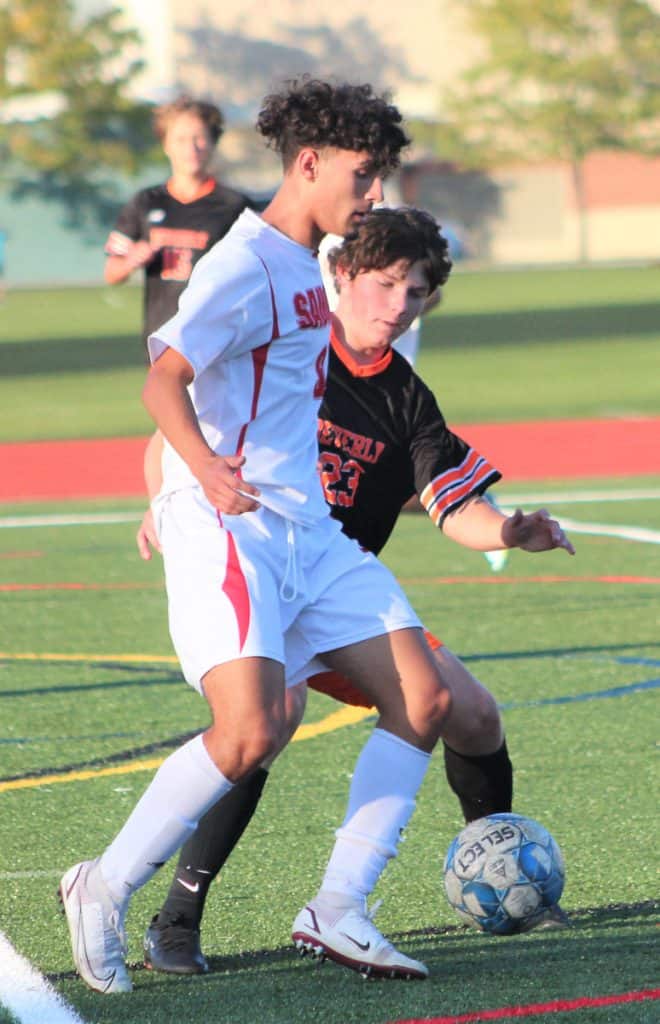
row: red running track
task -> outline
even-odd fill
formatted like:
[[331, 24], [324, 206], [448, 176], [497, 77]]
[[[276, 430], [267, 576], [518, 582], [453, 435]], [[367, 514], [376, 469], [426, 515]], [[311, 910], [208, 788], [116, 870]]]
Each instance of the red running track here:
[[[513, 424], [469, 424], [456, 427], [456, 431], [500, 469], [507, 483], [547, 479], [660, 475], [660, 416], [633, 419], [537, 421]], [[0, 502], [138, 496], [143, 495], [142, 458], [146, 440], [142, 438], [34, 442], [0, 445]]]

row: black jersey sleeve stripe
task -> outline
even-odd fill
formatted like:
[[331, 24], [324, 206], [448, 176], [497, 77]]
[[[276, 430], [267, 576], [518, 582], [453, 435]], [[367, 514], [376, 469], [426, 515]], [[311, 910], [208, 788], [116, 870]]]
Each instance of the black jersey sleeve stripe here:
[[445, 516], [456, 508], [471, 496], [480, 494], [499, 479], [501, 475], [486, 459], [471, 448], [460, 466], [440, 474], [429, 483], [420, 496], [421, 503], [428, 513], [435, 525], [440, 526]]

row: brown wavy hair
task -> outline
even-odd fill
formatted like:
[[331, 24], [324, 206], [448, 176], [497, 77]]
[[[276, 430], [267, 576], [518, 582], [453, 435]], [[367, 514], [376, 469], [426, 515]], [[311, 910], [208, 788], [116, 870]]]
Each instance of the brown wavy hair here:
[[440, 226], [429, 213], [413, 208], [401, 207], [396, 209], [384, 208], [372, 210], [356, 227], [347, 234], [341, 245], [330, 250], [328, 254], [328, 264], [334, 277], [338, 265], [353, 279], [360, 273], [372, 270], [381, 270], [401, 260], [405, 260], [410, 265], [421, 260], [429, 283], [429, 294], [447, 281], [452, 267], [447, 239], [441, 234]]
[[224, 130], [224, 117], [220, 109], [210, 102], [195, 99], [185, 94], [170, 102], [159, 106], [153, 112], [153, 126], [154, 132], [158, 139], [163, 142], [167, 131], [172, 121], [181, 114], [192, 114], [200, 119], [204, 124], [213, 143], [217, 144]]
[[389, 103], [388, 97], [375, 94], [371, 85], [334, 84], [305, 76], [286, 82], [281, 91], [266, 96], [257, 120], [257, 129], [272, 149], [280, 154], [286, 170], [302, 147], [330, 147], [357, 152], [367, 152], [380, 172], [386, 173], [399, 166], [401, 150], [411, 142], [401, 125], [402, 117], [397, 108]]

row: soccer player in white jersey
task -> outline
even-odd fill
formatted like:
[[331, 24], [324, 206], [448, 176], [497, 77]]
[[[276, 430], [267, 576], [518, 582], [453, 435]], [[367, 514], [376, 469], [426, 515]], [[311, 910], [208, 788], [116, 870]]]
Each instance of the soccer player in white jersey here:
[[[432, 393], [391, 346], [436, 285], [444, 285], [451, 269], [446, 242], [433, 218], [417, 209], [374, 209], [346, 237], [342, 245], [330, 253], [331, 271], [339, 286], [338, 305], [333, 318], [327, 388], [318, 414], [319, 469], [327, 503], [346, 534], [377, 555], [385, 546], [400, 513], [412, 494], [417, 493], [436, 528], [460, 543], [480, 549], [492, 542], [545, 550], [563, 538], [543, 510], [524, 517], [520, 511], [508, 520], [485, 503], [488, 488], [501, 477], [496, 468], [448, 428]], [[144, 940], [145, 966], [169, 973], [203, 973], [209, 969], [200, 945], [200, 926], [208, 890], [241, 835], [257, 805], [269, 772], [264, 764], [239, 783], [201, 819], [195, 833], [183, 844], [167, 899], [149, 925]], [[452, 709], [442, 728], [446, 774], [466, 821], [512, 809], [512, 770], [496, 700], [438, 640], [426, 634], [452, 693]], [[348, 704], [370, 705], [350, 682], [327, 670], [308, 679], [308, 685]], [[151, 499], [160, 491], [162, 439], [154, 434], [145, 458], [145, 474]], [[303, 911], [294, 927], [294, 940], [301, 951], [325, 949], [310, 915]], [[151, 558], [150, 545], [161, 550], [149, 509], [137, 534], [141, 556]], [[537, 924], [558, 926], [564, 916], [557, 906]], [[299, 696], [292, 708], [302, 714], [305, 701]], [[347, 949], [354, 965], [356, 949]]]
[[76, 967], [87, 984], [101, 992], [126, 992], [133, 986], [125, 964], [124, 920], [130, 896], [184, 843], [205, 811], [287, 742], [286, 687], [306, 678], [318, 652], [327, 668], [352, 676], [379, 711], [378, 723], [355, 766], [347, 809], [319, 894], [305, 909], [314, 915], [322, 946], [339, 961], [346, 960], [346, 935], [357, 954], [351, 965], [382, 976], [424, 978], [427, 967], [397, 951], [377, 930], [367, 913], [365, 897], [396, 850], [452, 700], [423, 636], [420, 623], [390, 572], [343, 533], [329, 514], [317, 472], [316, 417], [325, 382], [329, 313], [314, 252], [325, 232], [343, 235], [382, 197], [382, 175], [396, 165], [406, 140], [398, 111], [366, 86], [332, 85], [304, 78], [266, 98], [258, 119], [259, 131], [283, 157], [284, 181], [262, 217], [246, 210], [226, 236], [196, 265], [175, 317], [149, 338], [152, 364], [144, 390], [145, 403], [165, 438], [163, 486], [155, 505], [165, 564], [171, 633], [186, 679], [206, 697], [213, 724], [166, 759], [122, 829], [98, 859], [75, 864], [62, 878], [60, 892], [68, 921]]

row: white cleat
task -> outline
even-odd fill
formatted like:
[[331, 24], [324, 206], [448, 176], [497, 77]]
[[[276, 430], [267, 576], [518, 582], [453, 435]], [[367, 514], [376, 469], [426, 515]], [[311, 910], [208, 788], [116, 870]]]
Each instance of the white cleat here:
[[509, 550], [507, 549], [484, 551], [484, 556], [488, 562], [490, 567], [493, 572], [500, 572], [504, 567], [508, 559]]
[[395, 948], [377, 929], [365, 905], [355, 904], [338, 908], [333, 907], [316, 899], [309, 903], [298, 915], [293, 923], [292, 934], [293, 941], [302, 957], [308, 953], [322, 961], [326, 958], [352, 969], [367, 977], [410, 980], [427, 978], [429, 972], [424, 964], [406, 956]]
[[132, 990], [132, 983], [125, 964], [126, 944], [124, 929], [124, 920], [125, 909], [115, 902], [101, 876], [97, 861], [87, 861], [74, 865], [63, 877], [60, 884], [59, 895], [68, 924], [74, 961], [77, 971], [90, 988], [103, 993], [128, 992]]

